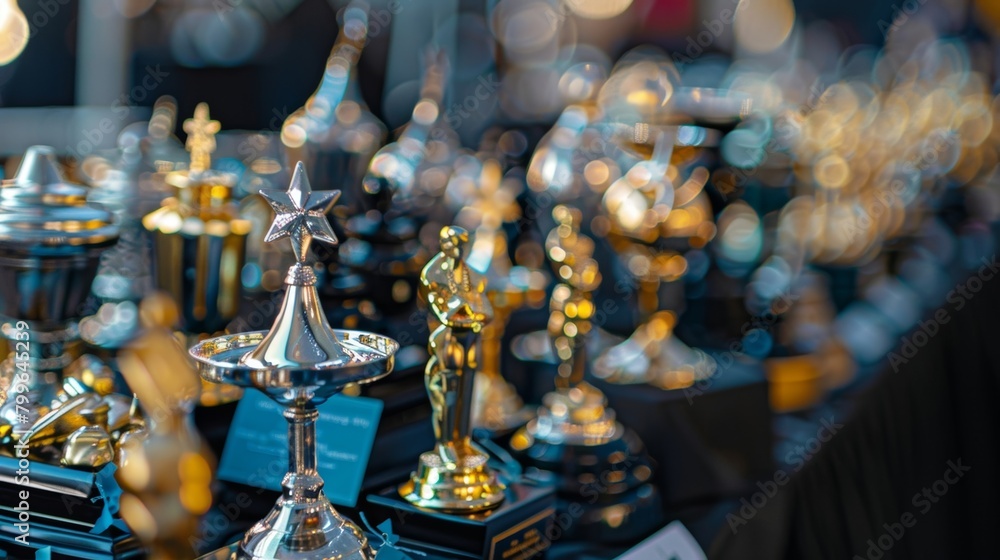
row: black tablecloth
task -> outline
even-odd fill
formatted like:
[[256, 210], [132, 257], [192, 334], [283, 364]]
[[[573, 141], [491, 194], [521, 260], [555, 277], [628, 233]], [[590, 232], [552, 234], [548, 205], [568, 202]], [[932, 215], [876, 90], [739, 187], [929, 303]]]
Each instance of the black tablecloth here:
[[[1000, 313], [1000, 276], [983, 282], [981, 290], [969, 299], [955, 296], [924, 316], [926, 320], [942, 310], [947, 318], [935, 335], [924, 337], [913, 331], [899, 342], [913, 342], [916, 352], [907, 357], [899, 346], [856, 400], [849, 416], [835, 419], [844, 426], [795, 472], [786, 468], [791, 476], [760, 508], [736, 510], [710, 547], [709, 556], [714, 559], [760, 559], [801, 558], [850, 559], [931, 558], [935, 559], [1000, 558], [1000, 493], [998, 451], [1000, 444], [1000, 342], [997, 326]], [[921, 494], [926, 487], [933, 498]]]

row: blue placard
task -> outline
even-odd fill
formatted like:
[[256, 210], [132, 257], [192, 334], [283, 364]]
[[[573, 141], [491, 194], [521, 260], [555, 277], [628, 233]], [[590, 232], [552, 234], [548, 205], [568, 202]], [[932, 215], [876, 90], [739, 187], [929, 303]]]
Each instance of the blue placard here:
[[[377, 399], [336, 395], [319, 407], [320, 414], [317, 423], [317, 449], [318, 471], [327, 483], [323, 491], [332, 503], [352, 508], [356, 505], [384, 404]], [[287, 422], [282, 415], [282, 408], [258, 391], [248, 389], [238, 405], [223, 452], [218, 474], [219, 479], [265, 489], [279, 490], [288, 465], [288, 437]]]

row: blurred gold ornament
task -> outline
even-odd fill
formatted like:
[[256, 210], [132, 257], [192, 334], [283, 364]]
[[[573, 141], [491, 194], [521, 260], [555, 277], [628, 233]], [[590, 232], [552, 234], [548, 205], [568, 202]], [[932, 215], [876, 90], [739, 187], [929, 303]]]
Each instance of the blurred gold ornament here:
[[632, 5], [633, 0], [565, 0], [567, 7], [579, 16], [589, 19], [598, 20], [610, 19], [623, 13]]
[[[124, 350], [120, 358], [122, 374], [149, 417], [143, 435], [136, 431], [122, 438], [116, 477], [126, 494], [122, 496], [120, 512], [123, 519], [149, 548], [149, 558], [159, 560], [195, 557], [193, 544], [198, 525], [198, 517], [207, 511], [212, 501], [210, 485], [215, 461], [192, 426], [189, 413], [201, 389], [200, 378], [167, 326], [153, 323], [147, 325], [147, 331]], [[173, 303], [162, 297], [151, 297], [143, 302], [142, 316], [150, 321], [166, 320], [177, 314], [166, 308]]]
[[764, 53], [773, 51], [782, 46], [791, 34], [795, 21], [795, 10], [791, 0], [740, 0], [734, 16], [733, 28], [736, 41], [739, 46], [752, 53]]
[[185, 120], [182, 127], [188, 135], [185, 148], [190, 152], [191, 161], [190, 171], [194, 173], [204, 172], [211, 168], [211, 155], [216, 149], [215, 135], [222, 129], [219, 121], [209, 119], [209, 106], [203, 102], [196, 106], [193, 118]]

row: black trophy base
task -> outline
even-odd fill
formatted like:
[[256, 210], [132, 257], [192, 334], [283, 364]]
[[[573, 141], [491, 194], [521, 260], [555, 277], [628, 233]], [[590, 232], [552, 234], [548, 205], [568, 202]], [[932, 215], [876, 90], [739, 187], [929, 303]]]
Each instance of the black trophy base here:
[[713, 353], [720, 366], [716, 376], [685, 389], [667, 390], [645, 384], [617, 385], [595, 380], [594, 384], [604, 393], [620, 421], [638, 434], [656, 465], [651, 481], [661, 491], [666, 512], [676, 508], [740, 495], [757, 481], [774, 474], [772, 453], [772, 417], [766, 378], [758, 362], [729, 354]]
[[575, 445], [564, 442], [549, 442], [534, 438], [526, 431], [519, 432], [511, 440], [511, 448], [516, 458], [529, 469], [528, 474], [554, 487], [557, 492], [557, 512], [553, 534], [568, 540], [607, 543], [629, 542], [644, 538], [663, 525], [662, 501], [659, 493], [651, 481], [654, 470], [642, 441], [634, 432], [618, 424], [616, 437], [591, 445]]
[[557, 512], [552, 533], [552, 541], [585, 542], [606, 544], [633, 543], [642, 540], [664, 525], [660, 493], [650, 484], [644, 484], [620, 494], [598, 496], [594, 493], [588, 498], [559, 496], [557, 500]]
[[418, 551], [427, 555], [420, 558], [448, 560], [468, 559], [497, 560], [525, 560], [541, 557], [551, 544], [551, 534], [555, 505], [555, 494], [552, 488], [527, 481], [508, 484], [505, 500], [499, 507], [490, 511], [466, 515], [446, 514], [416, 507], [399, 496], [396, 485], [368, 495], [362, 509], [373, 526], [390, 519], [395, 534], [401, 537], [398, 546]]

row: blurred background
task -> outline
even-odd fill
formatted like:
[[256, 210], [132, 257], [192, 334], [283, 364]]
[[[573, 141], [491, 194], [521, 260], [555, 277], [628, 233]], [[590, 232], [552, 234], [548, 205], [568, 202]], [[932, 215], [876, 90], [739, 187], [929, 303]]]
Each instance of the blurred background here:
[[[489, 123], [552, 123], [566, 101], [556, 94], [559, 79], [572, 65], [589, 61], [608, 68], [621, 54], [638, 45], [655, 45], [683, 66], [692, 61], [698, 66], [682, 73], [689, 86], [718, 81], [732, 62], [765, 62], [775, 68], [797, 57], [814, 77], [827, 75], [865, 53], [861, 45], [880, 46], [897, 23], [906, 19], [906, 35], [962, 35], [985, 47], [991, 43], [995, 10], [990, 3], [954, 0], [913, 0], [912, 6], [888, 0], [837, 3], [767, 0], [663, 0], [481, 1], [435, 2], [404, 0], [389, 3], [375, 0], [359, 72], [361, 91], [371, 110], [393, 129], [405, 123], [417, 95], [423, 44], [443, 47], [454, 67], [446, 97], [456, 104], [479, 85], [476, 78], [489, 76], [504, 86], [459, 120], [463, 142], [472, 145]], [[151, 107], [157, 97], [170, 94], [179, 100], [179, 114], [189, 115], [198, 101], [208, 102], [226, 129], [273, 130], [312, 93], [338, 32], [338, 13], [344, 2], [317, 0], [195, 0], [25, 1], [5, 3], [3, 20], [7, 34], [0, 73], [0, 105], [4, 108], [63, 107]], [[58, 122], [43, 121], [5, 135], [0, 150], [13, 155], [30, 145], [29, 135], [52, 135], [51, 143], [73, 147], [81, 139], [61, 129]], [[117, 110], [113, 115], [117, 130], [135, 118]], [[97, 147], [113, 147], [116, 134], [106, 133]], [[9, 112], [3, 113], [5, 130], [16, 124]], [[737, 9], [745, 9], [744, 21], [734, 21]], [[26, 21], [27, 37], [14, 32]], [[19, 9], [23, 17], [7, 14]]]
[[[13, 176], [29, 146], [51, 145], [69, 180], [88, 185], [91, 201], [109, 204], [134, 243], [103, 259], [88, 300], [71, 313], [89, 350], [111, 360], [139, 329], [137, 304], [153, 288], [171, 290], [185, 344], [216, 333], [267, 328], [290, 256], [287, 248], [262, 245], [271, 210], [256, 193], [263, 188], [286, 188], [294, 162], [304, 161], [314, 190], [343, 189], [331, 220], [341, 242], [339, 253], [315, 247], [322, 294], [333, 324], [387, 333], [403, 345], [393, 382], [364, 394], [384, 399], [387, 407], [363, 491], [410, 470], [429, 433], [423, 378], [427, 329], [416, 300], [417, 273], [436, 248], [439, 227], [455, 222], [475, 233], [470, 262], [489, 279], [500, 326], [483, 334], [488, 349], [483, 384], [505, 397], [483, 398], [482, 410], [509, 412], [543, 400], [564, 357], [545, 330], [557, 303], [553, 286], [572, 277], [566, 255], [598, 263], [601, 281], [587, 289], [596, 309], [585, 362], [587, 377], [646, 444], [664, 522], [680, 518], [712, 558], [867, 558], [990, 557], [1000, 489], [996, 484], [1000, 348], [995, 343], [1000, 287], [992, 284], [1000, 215], [1000, 56], [1000, 3], [990, 0], [375, 0], [0, 0], [0, 151], [5, 179]], [[215, 454], [221, 456], [239, 392], [206, 387], [194, 416]], [[973, 466], [943, 504], [925, 512], [915, 497], [960, 458]], [[652, 531], [639, 528], [605, 549], [568, 539], [553, 548], [553, 558], [610, 558]], [[921, 528], [882, 544], [889, 525], [916, 510]], [[188, 189], [208, 145], [211, 183]], [[224, 239], [208, 258], [191, 241], [213, 235]], [[246, 527], [228, 527], [207, 544], [220, 547]], [[244, 515], [245, 526], [271, 506], [268, 496]], [[189, 289], [195, 278], [212, 278], [209, 296]], [[215, 495], [220, 501], [244, 488], [232, 481]], [[394, 450], [388, 434], [418, 443]], [[222, 235], [206, 233], [213, 221], [227, 224]]]

